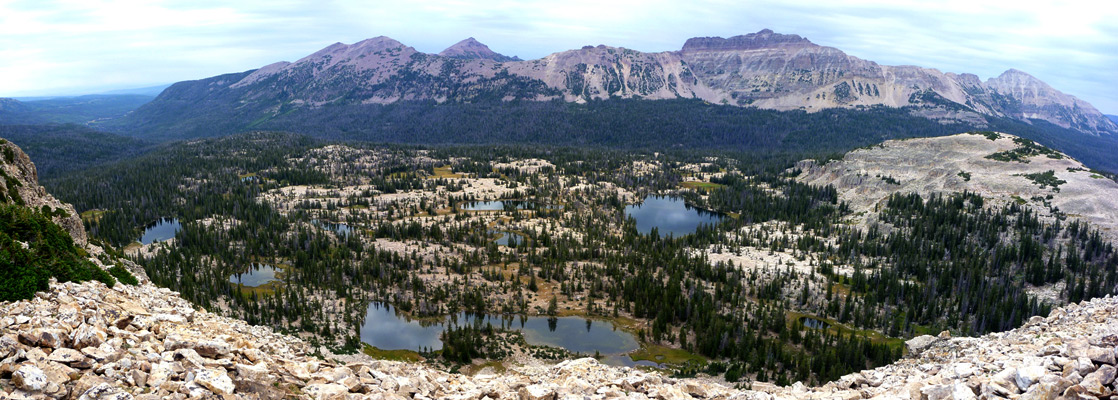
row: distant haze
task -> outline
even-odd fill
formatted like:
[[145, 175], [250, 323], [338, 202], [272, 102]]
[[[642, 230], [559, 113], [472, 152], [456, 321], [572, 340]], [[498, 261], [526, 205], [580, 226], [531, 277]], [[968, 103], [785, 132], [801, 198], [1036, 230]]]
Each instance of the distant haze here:
[[528, 59], [587, 45], [607, 44], [645, 51], [678, 50], [687, 38], [699, 36], [732, 36], [770, 28], [778, 32], [802, 35], [821, 45], [834, 46], [856, 56], [892, 65], [911, 64], [953, 72], [972, 72], [988, 79], [1011, 67], [1026, 71], [1060, 90], [1087, 100], [1106, 113], [1118, 114], [1118, 73], [1118, 2], [1003, 2], [950, 0], [942, 2], [864, 0], [848, 2], [717, 1], [491, 1], [477, 2], [438, 0], [416, 5], [408, 3], [340, 1], [322, 2], [260, 1], [217, 2], [172, 0], [158, 3], [95, 1], [0, 2], [0, 88], [0, 97], [98, 93], [118, 89], [137, 88], [248, 70], [281, 60], [293, 61], [335, 42], [351, 43], [379, 35], [389, 36], [426, 53], [436, 53], [471, 35], [498, 53]]

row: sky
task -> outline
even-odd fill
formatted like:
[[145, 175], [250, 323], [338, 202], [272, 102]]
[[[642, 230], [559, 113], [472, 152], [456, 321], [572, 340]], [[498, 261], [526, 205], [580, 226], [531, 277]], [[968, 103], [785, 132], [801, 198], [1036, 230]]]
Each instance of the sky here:
[[253, 69], [278, 61], [293, 61], [336, 42], [351, 43], [375, 36], [388, 36], [424, 52], [436, 53], [466, 37], [474, 37], [499, 53], [530, 59], [586, 45], [604, 44], [651, 52], [678, 50], [688, 37], [741, 35], [766, 29], [803, 36], [818, 44], [835, 47], [855, 56], [887, 65], [916, 65], [955, 73], [971, 72], [986, 80], [1012, 67], [1034, 75], [1059, 90], [1084, 99], [1108, 115], [1118, 113], [1118, 1], [867, 0], [678, 0], [465, 1], [445, 0], [423, 1], [155, 0], [0, 0], [0, 97], [86, 94], [172, 83]]

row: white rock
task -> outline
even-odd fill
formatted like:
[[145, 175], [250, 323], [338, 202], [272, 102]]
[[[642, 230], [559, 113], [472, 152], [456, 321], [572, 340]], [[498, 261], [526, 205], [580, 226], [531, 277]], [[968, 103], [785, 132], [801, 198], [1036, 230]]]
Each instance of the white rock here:
[[520, 400], [552, 400], [556, 398], [556, 394], [552, 389], [540, 384], [536, 384], [522, 387], [518, 392]]
[[1024, 392], [1025, 391], [1047, 373], [1047, 369], [1045, 367], [1037, 365], [1023, 367], [1018, 369], [1015, 378], [1015, 382], [1020, 390]]
[[951, 393], [953, 400], [973, 400], [977, 398], [976, 394], [965, 384], [959, 383], [953, 385]]
[[12, 374], [11, 382], [14, 387], [30, 392], [39, 392], [46, 388], [48, 381], [44, 371], [37, 367], [32, 365], [23, 365]]
[[312, 398], [318, 400], [322, 400], [340, 398], [348, 393], [348, 389], [344, 386], [338, 384], [326, 383], [318, 383], [308, 385], [303, 388], [303, 392]]
[[232, 394], [235, 388], [232, 381], [225, 371], [221, 371], [209, 369], [199, 369], [194, 371], [194, 377], [193, 382], [219, 395]]

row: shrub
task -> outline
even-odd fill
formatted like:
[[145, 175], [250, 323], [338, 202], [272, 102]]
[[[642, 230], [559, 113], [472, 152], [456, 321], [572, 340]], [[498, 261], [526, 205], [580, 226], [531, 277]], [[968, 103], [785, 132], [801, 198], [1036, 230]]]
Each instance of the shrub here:
[[136, 277], [126, 269], [119, 265], [117, 265], [110, 268], [108, 272], [120, 282], [129, 285], [136, 285], [139, 283]]
[[10, 301], [31, 298], [35, 292], [47, 289], [49, 278], [54, 277], [61, 282], [97, 280], [111, 287], [117, 282], [112, 275], [84, 258], [84, 250], [76, 246], [69, 234], [50, 220], [50, 216], [31, 208], [9, 204], [0, 206], [0, 301]]

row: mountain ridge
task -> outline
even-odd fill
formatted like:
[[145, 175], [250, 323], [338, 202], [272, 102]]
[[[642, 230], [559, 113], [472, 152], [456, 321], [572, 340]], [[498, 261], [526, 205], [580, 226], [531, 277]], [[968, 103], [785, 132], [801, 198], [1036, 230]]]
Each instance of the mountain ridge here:
[[[1092, 135], [1112, 136], [1118, 132], [1118, 125], [1088, 103], [1057, 90], [1030, 75], [1013, 69], [984, 82], [972, 73], [950, 73], [914, 66], [885, 66], [849, 55], [836, 48], [818, 45], [798, 35], [779, 34], [769, 29], [729, 38], [703, 37], [688, 39], [680, 50], [650, 53], [602, 45], [562, 51], [538, 59], [519, 61], [500, 55], [470, 37], [437, 54], [424, 53], [384, 35], [347, 45], [338, 42], [293, 62], [275, 63], [253, 70], [174, 85], [207, 85], [207, 89], [167, 90], [150, 104], [137, 110], [139, 121], [161, 113], [160, 119], [190, 119], [191, 109], [168, 114], [159, 108], [178, 102], [214, 101], [258, 108], [251, 120], [278, 115], [297, 107], [313, 109], [340, 104], [388, 104], [403, 101], [468, 102], [517, 100], [583, 102], [613, 99], [699, 99], [710, 103], [767, 109], [817, 111], [832, 108], [855, 108], [878, 105], [893, 107], [916, 106], [921, 117], [942, 121], [968, 121], [981, 126], [984, 117], [1005, 117], [1027, 122], [1037, 119]], [[240, 80], [230, 81], [233, 75], [244, 75]]]

